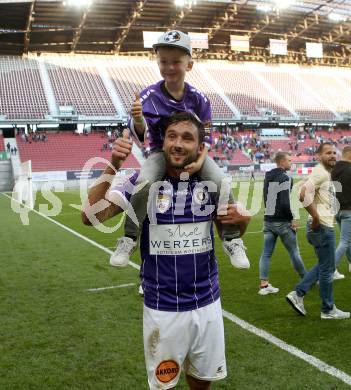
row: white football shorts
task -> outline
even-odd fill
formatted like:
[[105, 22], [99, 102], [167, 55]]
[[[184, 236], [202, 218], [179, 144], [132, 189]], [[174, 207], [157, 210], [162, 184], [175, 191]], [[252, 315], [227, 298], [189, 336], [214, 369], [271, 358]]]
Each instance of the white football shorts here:
[[154, 310], [144, 306], [143, 319], [144, 346], [145, 360], [150, 390], [169, 389], [175, 387], [179, 379], [182, 369], [187, 374], [195, 378], [206, 381], [215, 381], [225, 378], [227, 374], [226, 367], [223, 319], [220, 298], [216, 302], [195, 310], [182, 312], [170, 312]]

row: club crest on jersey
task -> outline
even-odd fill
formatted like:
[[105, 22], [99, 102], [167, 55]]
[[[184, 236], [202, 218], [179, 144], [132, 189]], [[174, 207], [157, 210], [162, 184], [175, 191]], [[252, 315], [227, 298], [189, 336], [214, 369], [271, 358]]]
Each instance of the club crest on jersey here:
[[195, 203], [199, 205], [204, 205], [208, 203], [209, 197], [208, 191], [205, 188], [197, 186], [194, 190], [193, 193], [193, 198]]
[[165, 213], [169, 208], [171, 204], [171, 198], [169, 195], [165, 194], [159, 194], [157, 197], [156, 202], [156, 206], [159, 213]]
[[180, 40], [181, 39], [180, 34], [176, 31], [171, 31], [167, 33], [166, 33], [164, 37], [164, 41], [170, 43], [176, 42]]

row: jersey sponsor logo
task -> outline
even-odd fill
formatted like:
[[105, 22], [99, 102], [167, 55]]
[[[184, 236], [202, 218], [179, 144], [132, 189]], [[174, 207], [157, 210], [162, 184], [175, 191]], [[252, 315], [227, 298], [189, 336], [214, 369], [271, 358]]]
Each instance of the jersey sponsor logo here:
[[163, 383], [168, 383], [174, 379], [178, 374], [180, 369], [179, 365], [176, 361], [172, 360], [167, 360], [162, 362], [161, 362], [156, 369], [155, 373], [158, 380]]
[[165, 213], [169, 208], [171, 204], [171, 198], [169, 195], [163, 194], [159, 194], [157, 197], [156, 202], [156, 206], [159, 213]]
[[209, 199], [209, 195], [207, 190], [204, 188], [200, 186], [196, 186], [193, 192], [193, 198], [195, 203], [199, 205], [203, 205], [208, 203]]
[[211, 221], [206, 221], [204, 222], [195, 223], [175, 224], [149, 225], [149, 247], [150, 255], [187, 255], [207, 252], [212, 250], [211, 225]]

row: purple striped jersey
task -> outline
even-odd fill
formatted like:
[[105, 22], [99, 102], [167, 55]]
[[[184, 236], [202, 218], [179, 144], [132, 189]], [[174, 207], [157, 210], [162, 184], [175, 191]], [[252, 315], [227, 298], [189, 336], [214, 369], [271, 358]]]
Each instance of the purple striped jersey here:
[[[165, 311], [187, 311], [202, 307], [214, 302], [219, 298], [218, 268], [214, 250], [213, 223], [213, 218], [215, 214], [215, 193], [209, 193], [196, 176], [191, 176], [188, 182], [170, 177], [166, 177], [162, 185], [155, 184], [155, 192], [150, 191], [150, 197], [148, 215], [142, 227], [140, 246], [142, 262], [140, 274], [144, 291], [144, 301], [146, 306], [153, 309]], [[126, 203], [128, 201], [138, 174], [136, 173], [126, 181], [116, 185], [112, 191], [120, 194]]]
[[[142, 105], [143, 115], [147, 123], [151, 150], [162, 149], [164, 136], [162, 129], [160, 124], [174, 112], [191, 112], [197, 115], [201, 121], [205, 124], [205, 128], [206, 134], [204, 142], [210, 147], [212, 140], [211, 130], [212, 122], [211, 106], [208, 98], [194, 87], [185, 82], [185, 89], [183, 98], [178, 101], [168, 94], [164, 86], [164, 79], [148, 87], [140, 92], [140, 98]], [[128, 125], [131, 131], [136, 135], [135, 131], [130, 118]]]

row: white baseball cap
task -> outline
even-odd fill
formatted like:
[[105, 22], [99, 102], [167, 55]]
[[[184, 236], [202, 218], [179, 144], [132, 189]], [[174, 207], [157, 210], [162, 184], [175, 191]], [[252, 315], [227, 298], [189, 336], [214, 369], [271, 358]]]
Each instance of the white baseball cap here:
[[176, 47], [181, 49], [185, 51], [191, 56], [192, 54], [191, 41], [189, 35], [177, 30], [173, 30], [171, 31], [166, 32], [161, 36], [159, 37], [157, 43], [153, 45], [153, 47], [156, 51], [160, 47]]

